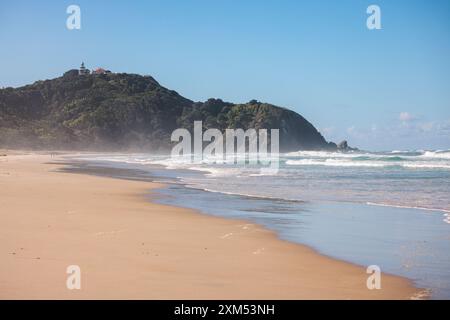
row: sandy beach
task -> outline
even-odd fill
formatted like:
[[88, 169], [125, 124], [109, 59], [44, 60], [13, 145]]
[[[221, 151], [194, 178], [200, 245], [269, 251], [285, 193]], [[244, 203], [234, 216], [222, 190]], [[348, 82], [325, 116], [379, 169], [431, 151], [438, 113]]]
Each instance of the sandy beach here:
[[[252, 223], [209, 216], [185, 209], [151, 203], [148, 198], [153, 189], [161, 186], [155, 183], [59, 172], [63, 164], [54, 164], [63, 157], [46, 154], [25, 154], [20, 152], [0, 151], [0, 299], [407, 299], [417, 296], [419, 291], [408, 279], [382, 274], [382, 290], [368, 290], [366, 286], [367, 275], [365, 268], [324, 256], [307, 247], [279, 240], [274, 233]], [[66, 286], [68, 265], [78, 265], [81, 269], [81, 290], [68, 290]]]

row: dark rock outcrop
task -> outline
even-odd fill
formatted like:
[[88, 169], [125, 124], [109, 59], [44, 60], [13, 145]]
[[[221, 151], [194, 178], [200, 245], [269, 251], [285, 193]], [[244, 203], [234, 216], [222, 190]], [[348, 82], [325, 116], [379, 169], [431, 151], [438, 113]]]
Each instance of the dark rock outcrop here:
[[347, 141], [345, 140], [344, 140], [337, 145], [337, 150], [339, 151], [346, 152], [351, 151], [355, 151], [359, 150], [357, 148], [353, 148], [349, 146]]

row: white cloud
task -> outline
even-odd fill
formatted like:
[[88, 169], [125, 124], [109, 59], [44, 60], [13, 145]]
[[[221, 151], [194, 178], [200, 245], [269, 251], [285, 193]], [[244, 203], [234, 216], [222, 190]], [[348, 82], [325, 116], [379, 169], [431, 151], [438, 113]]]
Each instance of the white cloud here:
[[407, 122], [415, 119], [415, 117], [408, 112], [401, 112], [399, 116], [399, 120], [403, 122]]

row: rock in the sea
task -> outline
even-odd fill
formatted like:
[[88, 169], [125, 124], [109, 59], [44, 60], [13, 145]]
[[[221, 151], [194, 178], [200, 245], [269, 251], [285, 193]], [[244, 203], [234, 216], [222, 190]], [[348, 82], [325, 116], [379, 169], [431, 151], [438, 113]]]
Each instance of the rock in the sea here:
[[349, 146], [347, 141], [345, 140], [344, 140], [337, 145], [337, 150], [340, 151], [346, 152], [351, 151], [356, 151], [360, 149], [356, 148], [353, 148]]
[[328, 146], [327, 150], [335, 151], [338, 147], [337, 147], [336, 143], [335, 143], [331, 141], [329, 143], [328, 141]]
[[337, 148], [340, 150], [346, 150], [350, 147], [348, 147], [348, 142], [345, 140], [341, 142], [337, 145]]

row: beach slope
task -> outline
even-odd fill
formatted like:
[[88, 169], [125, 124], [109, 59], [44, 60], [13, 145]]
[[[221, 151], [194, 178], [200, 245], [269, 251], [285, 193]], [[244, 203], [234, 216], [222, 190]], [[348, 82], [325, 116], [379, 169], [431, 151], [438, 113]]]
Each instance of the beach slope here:
[[[7, 155], [0, 156], [0, 299], [409, 299], [419, 292], [407, 279], [382, 274], [382, 290], [368, 290], [366, 286], [367, 274], [364, 268], [323, 256], [307, 247], [279, 240], [274, 233], [254, 224], [209, 216], [185, 209], [151, 203], [148, 196], [155, 197], [151, 190], [161, 186], [155, 183], [59, 172], [63, 164], [57, 164], [58, 158], [45, 154], [15, 154], [5, 151]], [[78, 265], [81, 271], [81, 290], [68, 290], [66, 268], [71, 265]]]

